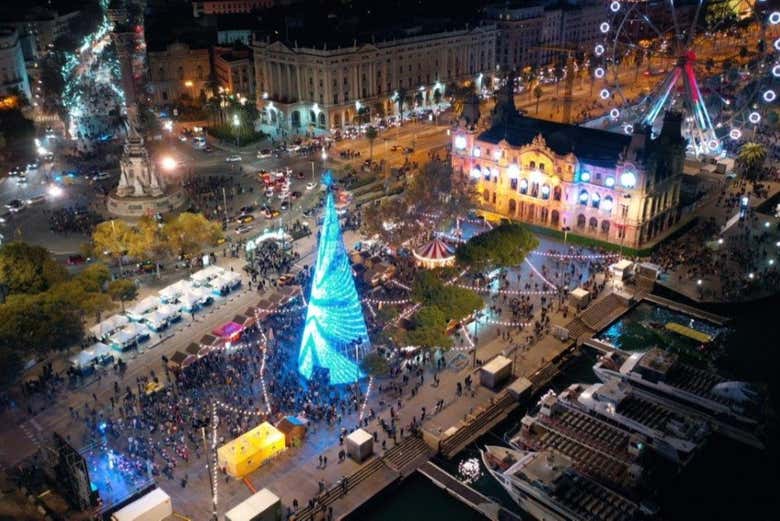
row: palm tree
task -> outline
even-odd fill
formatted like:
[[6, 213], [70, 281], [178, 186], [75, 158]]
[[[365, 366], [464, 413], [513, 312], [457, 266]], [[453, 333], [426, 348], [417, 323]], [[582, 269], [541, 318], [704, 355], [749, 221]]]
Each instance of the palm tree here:
[[736, 164], [741, 175], [746, 179], [754, 182], [761, 178], [763, 171], [763, 165], [767, 157], [767, 151], [763, 144], [752, 142], [746, 142], [740, 149], [736, 160]]
[[398, 105], [399, 114], [400, 118], [400, 124], [403, 125], [404, 118], [403, 117], [403, 107], [406, 100], [407, 92], [404, 87], [399, 87], [396, 91], [396, 101]]
[[533, 90], [533, 94], [536, 99], [536, 113], [538, 116], [540, 98], [541, 98], [543, 94], [543, 90], [541, 86], [542, 85], [537, 84], [534, 88]]
[[373, 157], [373, 144], [378, 135], [377, 130], [373, 126], [369, 126], [366, 130], [365, 135], [369, 142], [370, 150], [369, 161], [372, 161]]

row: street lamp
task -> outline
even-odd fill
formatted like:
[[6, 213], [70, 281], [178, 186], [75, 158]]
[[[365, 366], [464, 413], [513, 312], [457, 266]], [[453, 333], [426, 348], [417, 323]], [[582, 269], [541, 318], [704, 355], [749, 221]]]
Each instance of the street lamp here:
[[238, 129], [239, 131], [240, 122], [239, 115], [234, 113], [233, 117], [233, 121], [232, 121], [235, 131], [236, 143], [236, 147], [238, 153], [239, 145], [239, 134]]
[[170, 156], [164, 156], [160, 162], [162, 169], [169, 172], [174, 170], [176, 168], [177, 164], [176, 160]]

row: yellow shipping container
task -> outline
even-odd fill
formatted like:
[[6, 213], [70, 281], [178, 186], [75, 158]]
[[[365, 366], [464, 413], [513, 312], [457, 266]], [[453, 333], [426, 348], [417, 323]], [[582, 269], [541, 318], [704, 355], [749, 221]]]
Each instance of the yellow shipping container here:
[[219, 466], [225, 469], [229, 475], [240, 478], [254, 471], [266, 461], [285, 449], [285, 435], [268, 422], [264, 422], [256, 427], [218, 448], [217, 453]]

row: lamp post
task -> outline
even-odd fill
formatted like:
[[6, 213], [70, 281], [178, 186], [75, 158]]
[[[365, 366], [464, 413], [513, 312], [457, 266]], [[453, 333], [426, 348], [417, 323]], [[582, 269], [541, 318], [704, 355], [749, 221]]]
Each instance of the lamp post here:
[[240, 120], [238, 114], [234, 114], [232, 122], [234, 127], [234, 131], [236, 140], [236, 148], [237, 154], [240, 147], [239, 144], [239, 134]]

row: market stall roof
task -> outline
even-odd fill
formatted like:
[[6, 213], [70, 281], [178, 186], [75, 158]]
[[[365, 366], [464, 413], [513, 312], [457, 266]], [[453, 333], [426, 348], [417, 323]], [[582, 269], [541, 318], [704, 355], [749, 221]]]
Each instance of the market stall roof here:
[[141, 324], [137, 323], [133, 323], [131, 322], [124, 326], [121, 331], [125, 332], [133, 336], [138, 336], [144, 334], [148, 334], [149, 332], [147, 328]]
[[232, 320], [232, 322], [239, 324], [243, 327], [242, 328], [246, 327], [255, 322], [254, 315], [235, 315]]
[[243, 330], [243, 326], [239, 323], [229, 321], [214, 329], [212, 332], [215, 335], [222, 338], [229, 337], [241, 332]]
[[220, 339], [210, 334], [205, 334], [200, 340], [200, 345], [203, 346], [213, 346], [219, 343]]
[[188, 345], [185, 349], [186, 353], [196, 355], [199, 353], [202, 348], [202, 346], [198, 344], [193, 342]]
[[214, 265], [206, 267], [191, 275], [191, 280], [197, 284], [205, 284], [210, 280], [222, 274], [225, 270], [221, 267]]
[[86, 349], [69, 358], [69, 360], [72, 366], [79, 368], [87, 367], [94, 361], [96, 357], [93, 351]]
[[184, 280], [180, 280], [176, 282], [159, 291], [158, 293], [160, 297], [166, 300], [175, 300], [185, 293], [190, 289], [191, 285], [190, 281]]
[[589, 296], [590, 293], [582, 287], [578, 287], [571, 291], [570, 295], [577, 299], [581, 299]]
[[112, 333], [129, 322], [128, 316], [117, 314], [91, 327], [90, 331], [95, 337], [100, 338]]
[[167, 318], [180, 314], [178, 307], [170, 304], [162, 304], [157, 308], [156, 313], [157, 313]]
[[153, 296], [149, 296], [140, 301], [139, 303], [127, 310], [128, 316], [133, 317], [140, 317], [156, 309], [160, 302], [158, 297]]
[[175, 365], [180, 366], [182, 365], [185, 360], [188, 356], [187, 354], [180, 351], [176, 351], [169, 359], [169, 362]]
[[198, 303], [199, 297], [191, 292], [188, 292], [183, 294], [179, 297], [180, 309], [182, 308], [189, 309], [193, 309]]

